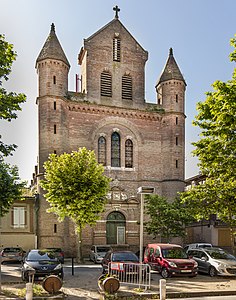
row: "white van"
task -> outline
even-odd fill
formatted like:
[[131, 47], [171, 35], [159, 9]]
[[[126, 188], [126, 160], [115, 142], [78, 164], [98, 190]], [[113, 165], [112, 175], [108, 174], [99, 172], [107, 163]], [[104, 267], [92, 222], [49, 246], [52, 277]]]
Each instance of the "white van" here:
[[192, 243], [194, 244], [189, 244], [184, 247], [185, 252], [186, 252], [190, 249], [202, 248], [206, 248], [213, 247], [213, 245], [209, 243]]

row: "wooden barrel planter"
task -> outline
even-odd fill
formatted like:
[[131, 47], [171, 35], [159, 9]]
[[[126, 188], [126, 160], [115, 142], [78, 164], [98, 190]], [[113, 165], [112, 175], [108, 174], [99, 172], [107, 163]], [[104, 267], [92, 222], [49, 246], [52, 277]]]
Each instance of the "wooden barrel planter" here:
[[106, 293], [112, 294], [118, 291], [119, 287], [120, 287], [120, 283], [118, 279], [113, 277], [106, 274], [102, 274], [98, 279], [98, 286], [100, 290], [101, 291], [108, 292]]

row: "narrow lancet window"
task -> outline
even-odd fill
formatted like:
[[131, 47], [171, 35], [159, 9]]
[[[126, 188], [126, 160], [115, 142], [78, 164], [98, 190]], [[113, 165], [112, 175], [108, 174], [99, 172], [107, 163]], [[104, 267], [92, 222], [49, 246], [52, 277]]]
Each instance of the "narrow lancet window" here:
[[104, 137], [100, 137], [98, 140], [98, 163], [103, 165], [104, 167], [106, 164], [106, 139]]
[[113, 40], [113, 61], [121, 62], [120, 61], [120, 39], [119, 37], [115, 37]]
[[120, 135], [116, 132], [114, 132], [111, 137], [111, 166], [114, 167], [120, 167]]
[[125, 146], [125, 167], [128, 168], [133, 168], [133, 143], [129, 138], [127, 141], [126, 139]]

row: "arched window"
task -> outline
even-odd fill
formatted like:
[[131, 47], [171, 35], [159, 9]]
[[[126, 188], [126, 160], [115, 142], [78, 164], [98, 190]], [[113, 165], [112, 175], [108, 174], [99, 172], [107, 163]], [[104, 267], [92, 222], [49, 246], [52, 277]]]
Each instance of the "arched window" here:
[[99, 137], [98, 142], [98, 163], [104, 165], [105, 167], [106, 163], [106, 140], [103, 136]]
[[113, 40], [113, 61], [117, 61], [120, 62], [120, 39], [119, 37], [115, 37]]
[[132, 77], [129, 75], [123, 75], [122, 78], [122, 99], [132, 100]]
[[106, 230], [107, 244], [125, 244], [125, 237], [126, 225], [126, 221], [124, 216], [122, 213], [115, 211], [116, 212], [112, 212], [108, 215], [106, 225]]
[[104, 70], [101, 74], [100, 85], [101, 83], [100, 89], [101, 87], [101, 96], [110, 97], [112, 97], [112, 77], [110, 73], [111, 72], [105, 71]]
[[114, 167], [120, 167], [120, 135], [116, 132], [114, 132], [111, 136], [111, 166]]
[[125, 146], [125, 167], [128, 168], [133, 168], [133, 143], [129, 138], [127, 141], [126, 139]]

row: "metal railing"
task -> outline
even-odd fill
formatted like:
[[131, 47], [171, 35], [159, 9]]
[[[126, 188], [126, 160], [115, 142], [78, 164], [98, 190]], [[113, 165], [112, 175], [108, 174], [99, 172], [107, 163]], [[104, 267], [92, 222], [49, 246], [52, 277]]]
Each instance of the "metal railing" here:
[[151, 275], [151, 270], [149, 264], [132, 263], [114, 262], [110, 262], [108, 266], [108, 274], [115, 277], [119, 279], [120, 283], [121, 283], [129, 285], [134, 285], [145, 290], [150, 289]]

